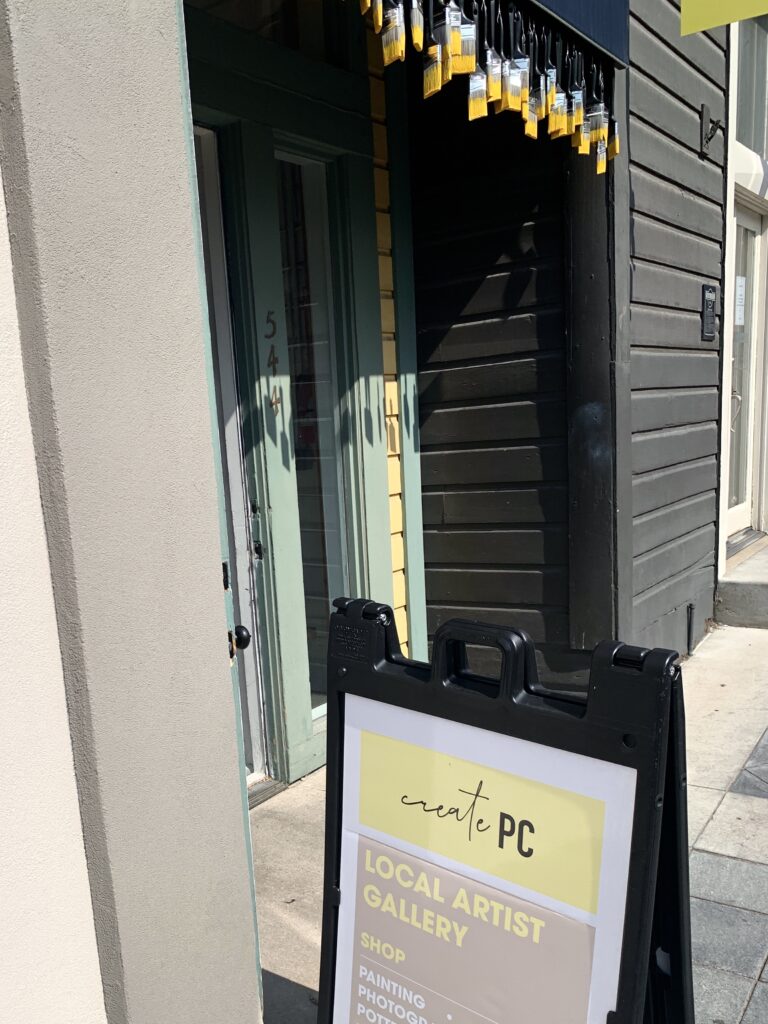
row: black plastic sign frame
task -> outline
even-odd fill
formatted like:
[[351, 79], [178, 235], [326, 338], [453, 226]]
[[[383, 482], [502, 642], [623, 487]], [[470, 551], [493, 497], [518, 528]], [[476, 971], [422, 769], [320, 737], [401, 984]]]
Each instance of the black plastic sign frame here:
[[[456, 619], [443, 625], [434, 638], [432, 667], [403, 657], [390, 607], [365, 600], [337, 599], [330, 624], [328, 663], [328, 745], [324, 899], [318, 1024], [333, 1024], [340, 899], [345, 713], [347, 698], [351, 696], [453, 722], [636, 770], [636, 781], [616, 1009], [607, 1013], [606, 1024], [694, 1024], [691, 966], [687, 822], [685, 786], [685, 733], [681, 675], [676, 651], [641, 649], [608, 640], [594, 650], [587, 694], [554, 692], [538, 684], [534, 646], [525, 632]], [[488, 680], [469, 673], [466, 647], [475, 645], [500, 649], [502, 657], [501, 680]], [[558, 984], [556, 964], [551, 984]]]

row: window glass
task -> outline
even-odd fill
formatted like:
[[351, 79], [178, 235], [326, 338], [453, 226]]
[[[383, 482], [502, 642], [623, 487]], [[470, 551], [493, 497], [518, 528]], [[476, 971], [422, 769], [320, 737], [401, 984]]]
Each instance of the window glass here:
[[735, 292], [733, 333], [731, 416], [729, 500], [729, 509], [747, 501], [748, 493], [750, 442], [750, 422], [752, 418], [752, 381], [755, 341], [753, 299], [755, 290], [755, 251], [757, 239], [755, 232], [742, 223], [737, 226]]
[[768, 71], [768, 15], [759, 18], [741, 22], [739, 28], [739, 57], [736, 136], [738, 141], [762, 156], [766, 157], [766, 110]]
[[282, 262], [289, 361], [294, 450], [301, 538], [301, 567], [303, 575], [311, 696], [314, 715], [326, 710], [326, 665], [329, 617], [333, 599], [349, 592], [344, 506], [342, 430], [339, 413], [339, 385], [336, 372], [335, 343], [337, 326], [332, 307], [329, 268], [327, 188], [324, 165], [315, 162], [278, 158], [278, 190]]

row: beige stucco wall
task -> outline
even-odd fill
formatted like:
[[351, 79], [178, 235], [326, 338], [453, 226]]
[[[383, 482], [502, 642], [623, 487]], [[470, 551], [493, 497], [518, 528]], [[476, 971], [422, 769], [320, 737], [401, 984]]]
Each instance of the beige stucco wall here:
[[[0, 154], [5, 184], [24, 367], [48, 548], [104, 989], [110, 1024], [243, 1024], [260, 1020], [250, 849], [242, 797], [236, 709], [229, 669], [207, 372], [208, 349], [180, 12], [175, 0], [5, 0], [0, 5]], [[53, 633], [25, 608], [15, 613], [12, 659], [22, 659], [30, 704], [38, 677], [37, 632]], [[38, 833], [58, 832], [60, 814], [71, 815], [72, 791], [61, 806], [38, 763], [38, 779], [28, 781], [26, 818], [39, 814]], [[82, 858], [66, 868], [80, 877], [75, 885], [61, 867], [47, 885], [68, 887], [75, 912], [70, 931], [82, 917]], [[31, 743], [23, 767], [0, 765], [28, 777], [45, 751]], [[62, 950], [93, 938], [60, 937]], [[61, 693], [44, 714], [62, 716]], [[68, 1021], [96, 1020], [96, 1006]], [[21, 555], [17, 571], [34, 578]], [[48, 929], [47, 913], [35, 923]]]
[[82, 834], [51, 581], [23, 372], [4, 197], [0, 189], [0, 776], [3, 794], [0, 803], [0, 875], [2, 918], [0, 929], [0, 1018], [16, 1024], [99, 1024], [106, 1021]]

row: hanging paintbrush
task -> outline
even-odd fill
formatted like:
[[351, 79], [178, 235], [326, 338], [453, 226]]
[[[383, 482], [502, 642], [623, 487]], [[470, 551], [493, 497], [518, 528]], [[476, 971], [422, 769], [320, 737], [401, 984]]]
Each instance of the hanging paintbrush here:
[[509, 36], [511, 43], [510, 78], [510, 109], [518, 111], [527, 109], [529, 98], [530, 66], [530, 60], [525, 48], [526, 37], [522, 15], [515, 5], [510, 3], [508, 13]]
[[546, 80], [546, 115], [550, 113], [556, 98], [557, 69], [552, 57], [552, 30], [546, 27], [542, 29], [542, 41], [543, 70]]
[[461, 57], [461, 35], [462, 11], [460, 3], [456, 0], [449, 0], [447, 7], [447, 13], [449, 28], [450, 51], [455, 65], [456, 58]]
[[[484, 27], [487, 13], [484, 0], [481, 9], [475, 1], [474, 6], [474, 16], [476, 31], [476, 41], [477, 63], [474, 71], [470, 74], [469, 83], [468, 115], [470, 121], [487, 115], [487, 79], [485, 66], [482, 62], [484, 58]], [[480, 35], [481, 24], [482, 17], [483, 36]]]
[[449, 10], [444, 0], [434, 0], [433, 28], [434, 39], [440, 48], [442, 66], [441, 73], [442, 86], [450, 81], [453, 75], [453, 59], [451, 49], [451, 30]]
[[501, 96], [495, 103], [495, 109], [497, 113], [512, 109], [512, 94], [510, 50], [505, 30], [506, 20], [503, 16], [501, 0], [498, 1], [496, 17], [496, 35], [501, 61]]
[[411, 0], [410, 15], [411, 38], [413, 47], [417, 52], [421, 52], [423, 48], [424, 38], [424, 19], [423, 4], [422, 0]]
[[533, 72], [533, 79], [531, 87], [531, 98], [535, 101], [537, 121], [541, 121], [546, 116], [547, 98], [546, 57], [545, 59], [546, 39], [544, 31], [539, 34], [532, 22], [529, 32], [529, 41], [534, 49], [531, 53], [531, 61]]
[[585, 105], [586, 97], [585, 62], [584, 55], [580, 50], [577, 55], [577, 87], [574, 91], [574, 105], [576, 121], [576, 131], [572, 139], [572, 143], [580, 155], [588, 155], [590, 151], [591, 137], [590, 120], [586, 115]]
[[597, 65], [596, 83], [595, 90], [596, 101], [591, 112], [591, 131], [598, 141], [603, 141], [607, 146], [609, 130], [609, 120], [608, 109], [605, 102], [605, 86], [603, 69], [601, 65]]
[[574, 85], [573, 94], [574, 124], [575, 128], [579, 128], [584, 121], [585, 113], [585, 92], [584, 69], [584, 56], [582, 51], [574, 51]]
[[585, 121], [589, 125], [590, 143], [596, 147], [597, 161], [597, 173], [601, 174], [605, 172], [607, 161], [608, 117], [604, 102], [604, 80], [601, 68], [593, 59], [590, 74], [590, 82]]
[[468, 16], [462, 6], [460, 10], [461, 21], [460, 26], [460, 34], [461, 42], [459, 55], [453, 58], [453, 74], [471, 74], [474, 70], [477, 62], [476, 49], [476, 27], [472, 18]]
[[566, 93], [563, 87], [565, 66], [564, 61], [564, 51], [562, 38], [558, 33], [555, 44], [555, 56], [556, 78], [555, 97], [549, 113], [549, 133], [552, 138], [558, 138], [567, 134], [567, 106]]
[[[607, 159], [609, 128], [609, 119], [607, 107], [605, 103], [605, 87], [602, 66], [600, 66], [598, 72], [598, 80], [599, 113], [596, 117], [597, 123], [596, 161], [596, 171], [598, 175], [604, 174], [607, 168]], [[592, 127], [592, 133], [596, 130]]]
[[572, 135], [575, 129], [575, 124], [573, 116], [573, 53], [570, 47], [570, 42], [565, 45], [565, 53], [563, 57], [563, 87], [565, 90], [565, 135]]
[[488, 4], [484, 17], [485, 23], [485, 61], [487, 85], [487, 97], [488, 103], [494, 103], [501, 98], [501, 58], [496, 48], [496, 41], [495, 37], [496, 31], [496, 0], [487, 0]]
[[584, 118], [584, 93], [580, 87], [579, 73], [581, 53], [574, 47], [568, 44], [567, 57], [567, 83], [566, 87], [567, 107], [567, 131], [572, 143], [574, 138], [578, 135]]
[[381, 35], [384, 66], [405, 58], [405, 42], [406, 38], [404, 0], [384, 0], [383, 29]]
[[539, 70], [538, 38], [535, 26], [531, 20], [527, 33], [528, 47], [528, 56], [530, 63], [530, 81], [528, 101], [522, 105], [522, 113], [525, 124], [525, 135], [534, 139], [538, 137], [539, 110], [545, 110], [545, 81]]
[[442, 84], [442, 61], [441, 48], [435, 39], [434, 30], [434, 0], [427, 0], [427, 45], [424, 52], [423, 89], [425, 99], [440, 91]]
[[589, 121], [590, 128], [593, 138], [593, 142], [597, 142], [597, 135], [602, 120], [603, 108], [599, 93], [599, 68], [593, 57], [591, 62], [589, 76], [589, 85], [586, 98], [585, 120]]

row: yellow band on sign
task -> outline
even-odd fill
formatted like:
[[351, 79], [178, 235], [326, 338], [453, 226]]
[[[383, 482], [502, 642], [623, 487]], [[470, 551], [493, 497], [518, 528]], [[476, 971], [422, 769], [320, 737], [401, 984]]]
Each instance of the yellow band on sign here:
[[681, 17], [681, 34], [685, 35], [760, 16], [768, 13], [768, 0], [731, 0], [727, 3], [722, 0], [682, 0]]
[[359, 818], [362, 825], [593, 914], [597, 913], [605, 812], [603, 801], [460, 759], [399, 740], [364, 731], [361, 735], [360, 793]]

